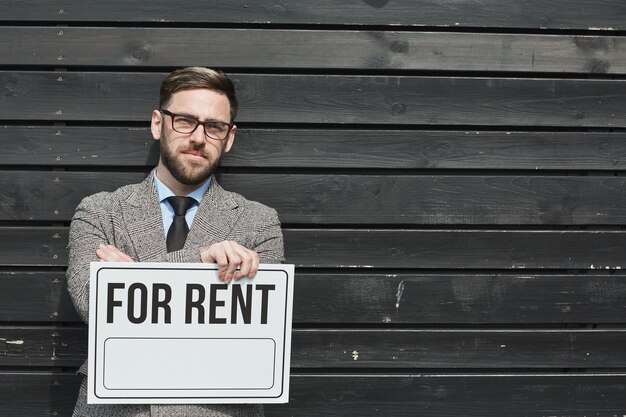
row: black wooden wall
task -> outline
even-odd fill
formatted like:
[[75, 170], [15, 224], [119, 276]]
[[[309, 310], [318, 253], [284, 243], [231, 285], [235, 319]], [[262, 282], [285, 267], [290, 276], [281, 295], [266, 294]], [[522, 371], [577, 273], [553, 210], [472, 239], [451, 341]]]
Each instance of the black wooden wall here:
[[147, 127], [162, 78], [173, 68], [190, 65], [216, 66], [233, 75], [241, 102], [240, 133], [218, 176], [225, 187], [277, 208], [284, 226], [287, 260], [297, 265], [290, 404], [265, 407], [269, 416], [617, 416], [626, 414], [626, 245], [626, 3], [620, 0], [387, 0], [251, 1], [3, 0], [0, 9], [0, 416], [70, 416], [79, 381], [73, 373], [86, 356], [86, 332], [73, 310], [65, 288], [66, 243], [72, 211], [83, 196], [141, 180], [158, 159]]

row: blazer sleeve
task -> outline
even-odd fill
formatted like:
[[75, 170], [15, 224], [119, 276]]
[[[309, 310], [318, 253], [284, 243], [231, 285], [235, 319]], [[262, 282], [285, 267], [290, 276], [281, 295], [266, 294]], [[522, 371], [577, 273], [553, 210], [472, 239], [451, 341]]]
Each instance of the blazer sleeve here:
[[89, 292], [90, 262], [97, 261], [96, 251], [100, 244], [115, 244], [109, 240], [112, 233], [106, 229], [102, 220], [103, 213], [99, 208], [100, 204], [96, 195], [83, 199], [77, 208], [71, 223], [68, 248], [69, 254], [68, 270], [66, 274], [69, 293], [79, 315], [84, 322], [88, 324]]
[[259, 255], [259, 259], [260, 263], [275, 264], [280, 263], [284, 263], [284, 245], [281, 225], [277, 213], [274, 209], [268, 209], [268, 214], [257, 226], [254, 237], [255, 241], [252, 249], [256, 251]]

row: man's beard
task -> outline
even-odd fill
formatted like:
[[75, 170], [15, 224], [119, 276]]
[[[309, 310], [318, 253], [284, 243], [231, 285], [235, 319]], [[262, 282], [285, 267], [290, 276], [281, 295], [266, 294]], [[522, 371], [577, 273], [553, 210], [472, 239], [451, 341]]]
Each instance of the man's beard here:
[[[186, 185], [200, 185], [208, 179], [219, 165], [221, 156], [214, 160], [207, 157], [208, 164], [199, 169], [192, 169], [194, 164], [190, 161], [187, 165], [183, 162], [181, 157], [176, 155], [174, 150], [171, 149], [166, 142], [169, 141], [162, 132], [159, 142], [160, 157], [164, 165], [175, 179], [179, 182]], [[189, 145], [192, 149], [196, 150], [193, 145]]]

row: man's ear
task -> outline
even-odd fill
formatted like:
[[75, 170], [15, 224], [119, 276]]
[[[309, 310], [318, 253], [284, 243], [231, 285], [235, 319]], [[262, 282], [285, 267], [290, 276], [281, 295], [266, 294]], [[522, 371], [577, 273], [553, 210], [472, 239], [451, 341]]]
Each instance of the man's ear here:
[[234, 142], [235, 137], [236, 133], [237, 127], [235, 124], [230, 131], [228, 137], [227, 137], [223, 152], [225, 153], [229, 152]]
[[153, 110], [151, 120], [151, 131], [152, 135], [155, 140], [160, 140], [163, 124], [163, 116], [161, 112], [157, 110]]

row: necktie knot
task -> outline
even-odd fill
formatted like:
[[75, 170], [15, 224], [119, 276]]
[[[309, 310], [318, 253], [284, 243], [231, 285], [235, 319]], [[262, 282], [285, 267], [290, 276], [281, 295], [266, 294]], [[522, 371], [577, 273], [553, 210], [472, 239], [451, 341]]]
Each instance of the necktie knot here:
[[197, 202], [193, 198], [189, 197], [172, 196], [167, 198], [167, 202], [168, 201], [172, 207], [176, 216], [185, 216], [187, 211]]

